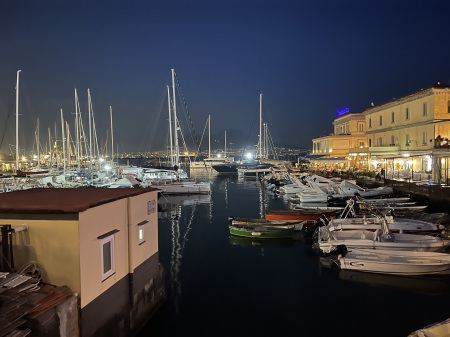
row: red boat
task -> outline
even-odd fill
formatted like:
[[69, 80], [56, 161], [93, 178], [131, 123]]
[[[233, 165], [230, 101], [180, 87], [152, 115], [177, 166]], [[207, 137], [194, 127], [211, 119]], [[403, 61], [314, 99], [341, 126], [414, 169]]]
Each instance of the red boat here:
[[331, 210], [311, 209], [283, 209], [279, 210], [266, 210], [265, 215], [265, 219], [272, 220], [294, 220], [309, 221], [313, 222], [317, 220], [321, 215], [325, 215], [328, 218], [332, 218], [337, 216], [339, 211], [335, 209]]

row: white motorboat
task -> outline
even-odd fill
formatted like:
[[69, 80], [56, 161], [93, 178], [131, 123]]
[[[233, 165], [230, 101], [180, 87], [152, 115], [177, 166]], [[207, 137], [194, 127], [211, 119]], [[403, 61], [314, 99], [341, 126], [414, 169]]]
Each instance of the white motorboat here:
[[[442, 225], [436, 224], [429, 222], [420, 220], [403, 218], [396, 218], [387, 215], [383, 218], [388, 222], [389, 230], [394, 233], [425, 234], [439, 234], [446, 228]], [[346, 218], [336, 218], [330, 219], [327, 226], [330, 231], [353, 230], [367, 230], [374, 231], [378, 229], [381, 230], [382, 223], [383, 220], [378, 217], [370, 217], [362, 216], [364, 217]]]
[[321, 186], [316, 181], [306, 178], [306, 183], [310, 187], [302, 190], [298, 193], [300, 202], [328, 202], [333, 199], [344, 199], [352, 197], [356, 194], [362, 197], [376, 197], [385, 196], [393, 193], [393, 189], [390, 187], [363, 188], [347, 180], [344, 180], [339, 183], [331, 182], [326, 186]]
[[410, 251], [367, 249], [359, 249], [349, 248], [348, 251], [345, 247], [339, 247], [342, 251], [338, 258], [338, 262], [341, 269], [351, 270], [365, 272], [398, 275], [419, 275], [442, 274], [450, 274], [450, 254], [439, 252]]
[[380, 229], [373, 231], [364, 229], [352, 230], [330, 231], [328, 227], [324, 224], [316, 230], [317, 236], [317, 242], [312, 246], [318, 250], [320, 254], [331, 254], [336, 253], [337, 246], [344, 245], [349, 248], [370, 249], [404, 250], [425, 251], [445, 251], [450, 245], [450, 240], [427, 235], [415, 234], [392, 233], [389, 229], [386, 219], [382, 219]]

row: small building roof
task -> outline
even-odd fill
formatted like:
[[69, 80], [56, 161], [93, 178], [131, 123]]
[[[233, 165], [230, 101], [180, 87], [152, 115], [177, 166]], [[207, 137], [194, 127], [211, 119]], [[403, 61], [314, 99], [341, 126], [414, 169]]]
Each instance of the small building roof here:
[[154, 188], [33, 188], [31, 189], [0, 193], [0, 212], [7, 213], [15, 213], [19, 212], [28, 213], [77, 213], [85, 211], [90, 208], [118, 200], [158, 190]]

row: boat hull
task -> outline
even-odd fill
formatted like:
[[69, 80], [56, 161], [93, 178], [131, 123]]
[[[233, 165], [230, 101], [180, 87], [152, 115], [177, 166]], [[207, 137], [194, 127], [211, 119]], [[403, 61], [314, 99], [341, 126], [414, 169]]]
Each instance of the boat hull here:
[[450, 274], [450, 254], [429, 252], [409, 251], [375, 250], [359, 250], [355, 249], [348, 252], [347, 254], [339, 256], [339, 264], [341, 269], [375, 273], [389, 274], [394, 275], [419, 275], [442, 274]]
[[250, 238], [267, 239], [277, 239], [292, 238], [294, 234], [294, 226], [289, 226], [285, 228], [281, 228], [276, 226], [259, 226], [237, 225], [229, 225], [230, 234], [235, 236], [242, 237]]
[[337, 211], [335, 210], [328, 211], [320, 210], [312, 210], [304, 209], [306, 210], [297, 209], [295, 210], [267, 210], [265, 213], [265, 218], [269, 220], [295, 220], [314, 221], [318, 219], [321, 215], [325, 215], [327, 218], [331, 218], [337, 216]]
[[267, 226], [281, 228], [285, 228], [293, 226], [295, 231], [299, 231], [305, 228], [308, 221], [295, 219], [291, 220], [264, 219], [258, 218], [239, 218], [231, 217], [230, 219], [231, 225], [246, 226]]

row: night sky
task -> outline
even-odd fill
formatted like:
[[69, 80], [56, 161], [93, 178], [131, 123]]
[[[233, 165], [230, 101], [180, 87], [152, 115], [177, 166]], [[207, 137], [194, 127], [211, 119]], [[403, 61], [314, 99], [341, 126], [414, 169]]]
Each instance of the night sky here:
[[204, 132], [208, 116], [211, 115], [211, 133], [223, 137], [226, 129], [228, 143], [239, 134], [256, 145], [259, 131], [259, 95], [263, 95], [262, 115], [275, 145], [312, 149], [312, 139], [332, 132], [336, 110], [347, 108], [352, 112], [362, 112], [373, 103], [377, 105], [439, 83], [450, 84], [450, 1], [346, 0], [258, 0], [205, 0], [117, 1], [111, 0], [41, 1], [2, 0], [0, 6], [0, 152], [14, 151], [15, 138], [15, 95], [16, 73], [20, 68], [19, 109], [20, 149], [31, 152], [38, 118], [41, 147], [48, 143], [49, 133], [53, 139], [61, 137], [61, 109], [74, 137], [74, 90], [77, 89], [85, 130], [88, 130], [88, 105], [87, 90], [90, 90], [98, 140], [102, 148], [110, 142], [110, 106], [112, 106], [115, 152], [156, 151], [167, 145], [168, 126], [167, 85], [171, 85], [171, 68], [175, 69], [180, 90], [177, 94], [177, 111], [187, 143], [202, 139], [202, 148], [207, 149], [207, 136]]

